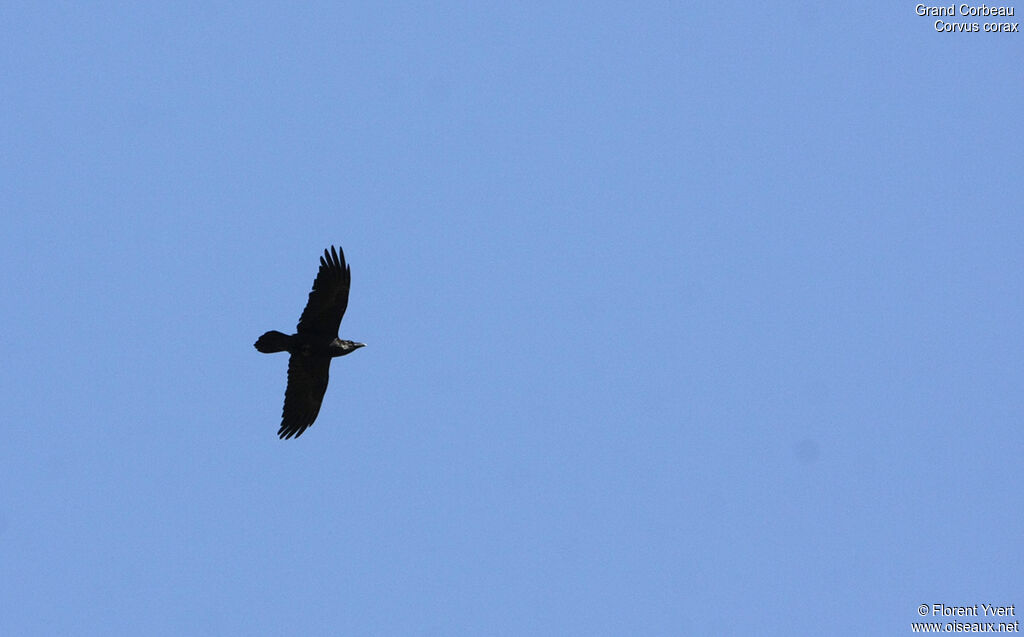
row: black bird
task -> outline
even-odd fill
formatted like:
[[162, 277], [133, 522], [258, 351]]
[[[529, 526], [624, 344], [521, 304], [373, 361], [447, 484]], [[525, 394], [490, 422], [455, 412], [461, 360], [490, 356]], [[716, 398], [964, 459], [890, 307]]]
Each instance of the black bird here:
[[331, 246], [330, 251], [325, 250], [320, 260], [320, 267], [297, 327], [297, 333], [290, 336], [277, 331], [266, 332], [253, 345], [261, 353], [289, 352], [288, 378], [279, 437], [283, 439], [300, 436], [317, 418], [328, 383], [330, 361], [333, 357], [344, 356], [366, 345], [338, 338], [339, 326], [347, 307], [350, 287], [350, 270], [345, 261], [343, 250]]

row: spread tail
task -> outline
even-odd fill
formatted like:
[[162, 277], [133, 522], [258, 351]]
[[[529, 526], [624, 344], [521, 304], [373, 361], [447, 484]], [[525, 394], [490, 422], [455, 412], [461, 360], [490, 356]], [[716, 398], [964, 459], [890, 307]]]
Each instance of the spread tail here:
[[291, 337], [278, 331], [269, 331], [264, 334], [255, 342], [254, 347], [259, 351], [263, 353], [273, 353], [287, 350]]

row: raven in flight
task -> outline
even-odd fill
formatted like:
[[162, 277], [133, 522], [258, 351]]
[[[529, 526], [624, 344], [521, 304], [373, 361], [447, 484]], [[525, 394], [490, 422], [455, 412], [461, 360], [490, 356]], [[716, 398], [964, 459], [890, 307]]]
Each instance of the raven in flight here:
[[332, 247], [320, 259], [320, 267], [297, 327], [297, 333], [290, 336], [277, 331], [268, 331], [255, 342], [254, 347], [262, 353], [289, 351], [288, 378], [279, 437], [283, 439], [300, 436], [317, 418], [328, 383], [329, 369], [331, 358], [346, 355], [366, 345], [338, 338], [339, 326], [347, 307], [350, 287], [350, 268], [346, 265], [343, 250]]

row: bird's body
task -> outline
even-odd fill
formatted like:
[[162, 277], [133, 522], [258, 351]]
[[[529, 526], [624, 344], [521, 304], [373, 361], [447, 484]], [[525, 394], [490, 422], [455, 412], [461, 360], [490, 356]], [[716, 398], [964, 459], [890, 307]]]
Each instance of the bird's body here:
[[265, 332], [253, 346], [262, 353], [289, 352], [288, 378], [279, 436], [283, 439], [300, 436], [316, 419], [328, 384], [330, 362], [332, 358], [345, 355], [365, 345], [338, 338], [338, 330], [347, 306], [350, 284], [350, 270], [345, 261], [343, 251], [332, 248], [321, 257], [321, 264], [306, 306], [299, 321], [296, 334], [289, 335], [276, 331]]

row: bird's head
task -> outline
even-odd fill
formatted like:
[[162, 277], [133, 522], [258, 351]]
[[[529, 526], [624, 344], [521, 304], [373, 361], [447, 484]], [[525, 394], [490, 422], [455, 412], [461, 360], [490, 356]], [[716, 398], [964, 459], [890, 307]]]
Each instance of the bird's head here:
[[347, 340], [336, 339], [332, 345], [332, 356], [343, 356], [352, 352], [362, 347], [366, 347], [364, 343], [355, 342]]

